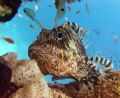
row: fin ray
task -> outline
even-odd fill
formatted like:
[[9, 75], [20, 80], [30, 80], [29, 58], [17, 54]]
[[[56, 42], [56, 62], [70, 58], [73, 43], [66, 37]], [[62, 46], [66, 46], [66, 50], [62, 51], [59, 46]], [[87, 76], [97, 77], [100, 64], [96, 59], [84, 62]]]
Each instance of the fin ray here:
[[78, 34], [81, 40], [83, 40], [83, 39], [88, 33], [89, 32], [85, 29], [79, 26], [77, 23], [73, 22], [68, 22], [63, 25], [67, 25], [68, 26]]
[[112, 61], [102, 57], [86, 57], [86, 61], [87, 60], [93, 63], [100, 64], [104, 65], [103, 69], [105, 73], [109, 72], [112, 68], [113, 66]]

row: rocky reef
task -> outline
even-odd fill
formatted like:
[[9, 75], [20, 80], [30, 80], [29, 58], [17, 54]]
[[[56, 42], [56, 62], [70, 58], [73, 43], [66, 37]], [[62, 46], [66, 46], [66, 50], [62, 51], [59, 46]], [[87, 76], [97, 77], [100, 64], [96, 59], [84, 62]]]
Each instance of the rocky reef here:
[[[0, 57], [0, 70], [2, 70], [2, 72], [0, 74], [0, 84], [3, 83], [5, 84], [1, 86], [3, 87], [1, 88], [0, 89], [0, 98], [60, 98], [60, 95], [63, 98], [71, 98], [66, 95], [62, 93], [56, 91], [49, 88], [47, 83], [44, 79], [44, 77], [39, 68], [37, 65], [36, 61], [32, 60], [17, 60], [17, 55], [14, 53], [8, 53]], [[6, 72], [6, 75], [10, 77], [10, 79], [6, 77], [3, 76], [5, 76], [4, 72]], [[9, 71], [11, 71], [12, 74], [11, 75]], [[6, 88], [6, 84], [8, 85]], [[6, 65], [5, 66], [5, 67], [2, 66]], [[3, 82], [6, 81], [8, 82]]]
[[120, 98], [120, 71], [113, 71], [106, 76], [107, 77], [101, 78], [101, 79], [99, 83], [92, 89], [84, 91], [81, 91], [80, 87], [79, 89], [78, 87], [78, 83], [76, 82], [65, 85], [62, 85], [61, 87], [57, 85], [56, 86], [54, 85], [49, 86], [53, 89], [62, 91], [66, 94], [70, 96], [72, 97], [70, 98]]
[[47, 83], [44, 79], [44, 76], [40, 70], [35, 60], [17, 60], [17, 54], [15, 53], [8, 53], [0, 57], [0, 98], [120, 98], [120, 71], [111, 71], [110, 73], [103, 77], [101, 77], [101, 79], [97, 85], [92, 89], [84, 90], [84, 91], [79, 87], [79, 83], [77, 82], [73, 82], [65, 85], [59, 84], [51, 84]]
[[22, 2], [21, 0], [0, 0], [0, 22], [5, 22], [10, 20], [14, 17], [18, 10], [18, 9], [20, 6]]

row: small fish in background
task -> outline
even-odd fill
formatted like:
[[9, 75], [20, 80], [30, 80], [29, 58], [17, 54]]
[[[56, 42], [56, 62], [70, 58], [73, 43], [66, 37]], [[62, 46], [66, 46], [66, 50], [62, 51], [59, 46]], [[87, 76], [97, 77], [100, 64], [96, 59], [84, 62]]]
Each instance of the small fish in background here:
[[14, 43], [13, 39], [12, 39], [8, 37], [3, 37], [0, 39], [2, 39], [9, 43], [10, 44], [14, 44]]
[[59, 25], [58, 24], [59, 19], [63, 18], [66, 12], [65, 2], [66, 4], [65, 0], [56, 0], [55, 4], [57, 9], [57, 14], [55, 18], [55, 27]]
[[88, 4], [88, 0], [86, 0], [86, 10], [89, 16], [90, 13], [90, 10]]
[[80, 2], [82, 0], [67, 0], [68, 4], [70, 4], [74, 2]]
[[72, 10], [70, 6], [68, 6], [68, 12], [71, 12]]
[[77, 12], [76, 10], [76, 14], [80, 14], [80, 10], [78, 10]]
[[40, 0], [21, 0], [24, 2], [35, 2], [35, 10], [38, 10], [39, 6], [39, 4]]
[[94, 32], [99, 31], [99, 29], [93, 29]]
[[100, 31], [98, 31], [97, 30], [96, 35], [98, 35], [102, 32]]
[[48, 7], [51, 8], [53, 6], [50, 4], [48, 4]]
[[[59, 4], [60, 4], [61, 0], [55, 0], [55, 7], [58, 8]], [[64, 0], [61, 1], [63, 1], [66, 3], [66, 1]]]
[[103, 31], [101, 31], [98, 29], [93, 29], [93, 32], [97, 33], [95, 34], [98, 35]]
[[26, 15], [31, 19], [36, 22], [41, 29], [43, 28], [42, 24], [36, 19], [36, 17], [35, 13], [32, 9], [28, 8], [24, 8], [23, 10]]
[[70, 4], [76, 2], [80, 2], [82, 0], [66, 0], [69, 6], [68, 7], [68, 11], [71, 12], [71, 9]]
[[[57, 10], [57, 14], [55, 18], [55, 27], [59, 25], [58, 24], [59, 19], [63, 18], [66, 12], [66, 6], [65, 8], [66, 1], [70, 6], [71, 3], [76, 2], [80, 2], [82, 0], [55, 0], [55, 6]], [[68, 7], [68, 10], [71, 11], [71, 9], [72, 8]]]
[[117, 35], [114, 35], [114, 43], [117, 44], [119, 39]]
[[32, 29], [34, 29], [34, 26], [31, 24], [29, 24], [29, 27]]

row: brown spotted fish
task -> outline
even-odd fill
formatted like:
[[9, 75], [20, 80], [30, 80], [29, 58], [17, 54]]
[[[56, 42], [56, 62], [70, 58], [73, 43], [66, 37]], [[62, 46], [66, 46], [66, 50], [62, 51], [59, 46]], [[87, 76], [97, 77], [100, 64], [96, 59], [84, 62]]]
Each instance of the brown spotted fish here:
[[96, 68], [96, 64], [100, 64], [104, 65], [105, 72], [109, 72], [111, 69], [112, 62], [109, 60], [105, 59], [101, 57], [88, 57], [86, 54], [86, 52], [82, 41], [87, 34], [88, 32], [87, 30], [81, 27], [77, 24], [73, 22], [68, 22], [64, 24], [51, 30], [49, 30], [43, 29], [36, 41], [29, 47], [29, 55], [30, 59], [34, 59], [37, 61], [38, 65], [45, 76], [47, 74], [52, 74], [54, 77], [54, 79], [65, 78], [73, 78], [79, 81], [81, 81], [85, 83], [87, 85], [89, 80], [92, 83], [96, 83], [96, 82], [101, 74]]

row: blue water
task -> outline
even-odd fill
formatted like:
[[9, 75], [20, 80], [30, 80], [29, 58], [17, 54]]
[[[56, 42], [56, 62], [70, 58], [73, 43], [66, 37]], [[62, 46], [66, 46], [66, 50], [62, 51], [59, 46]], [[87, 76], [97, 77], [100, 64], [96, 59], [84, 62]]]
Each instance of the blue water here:
[[[87, 13], [85, 5], [85, 0], [82, 0], [81, 4], [77, 2], [70, 5], [72, 10], [71, 12], [67, 12], [63, 18], [59, 20], [59, 25], [63, 24], [66, 20], [65, 21], [66, 16], [68, 20], [71, 21], [75, 22], [81, 26], [87, 28], [89, 32], [88, 37], [87, 35], [84, 41], [84, 44], [88, 46], [86, 50], [88, 55], [90, 56], [99, 55], [107, 58], [112, 60], [114, 65], [113, 68], [115, 70], [119, 70], [120, 68], [120, 64], [119, 66], [120, 60], [120, 0], [88, 0], [89, 9], [90, 11], [90, 15]], [[38, 26], [38, 25], [23, 13], [23, 8], [26, 7], [32, 8], [34, 10], [35, 3], [23, 3], [21, 7], [19, 8], [18, 13], [12, 20], [3, 24], [2, 22], [0, 25], [0, 37], [8, 37], [12, 38], [15, 42], [15, 44], [9, 44], [0, 38], [0, 55], [4, 54], [7, 52], [15, 52], [18, 54], [18, 58], [21, 59], [29, 59], [28, 54], [28, 46], [35, 40], [41, 29]], [[39, 6], [39, 10], [35, 11], [37, 19], [41, 22], [44, 27], [48, 29], [52, 29], [54, 25], [54, 21], [56, 13], [56, 10], [54, 4], [54, 0], [40, 0]], [[51, 76], [47, 76], [46, 79], [47, 81], [51, 82]], [[101, 32], [98, 34], [92, 30], [97, 29]], [[31, 29], [28, 24], [32, 24], [34, 27], [34, 29]], [[78, 10], [80, 10], [80, 14], [78, 14], [74, 13]], [[116, 43], [115, 40], [117, 40], [113, 37], [117, 36], [118, 38]], [[66, 80], [61, 83], [66, 83], [70, 81]], [[50, 4], [52, 7], [47, 6]], [[22, 17], [19, 16], [21, 13]]]

